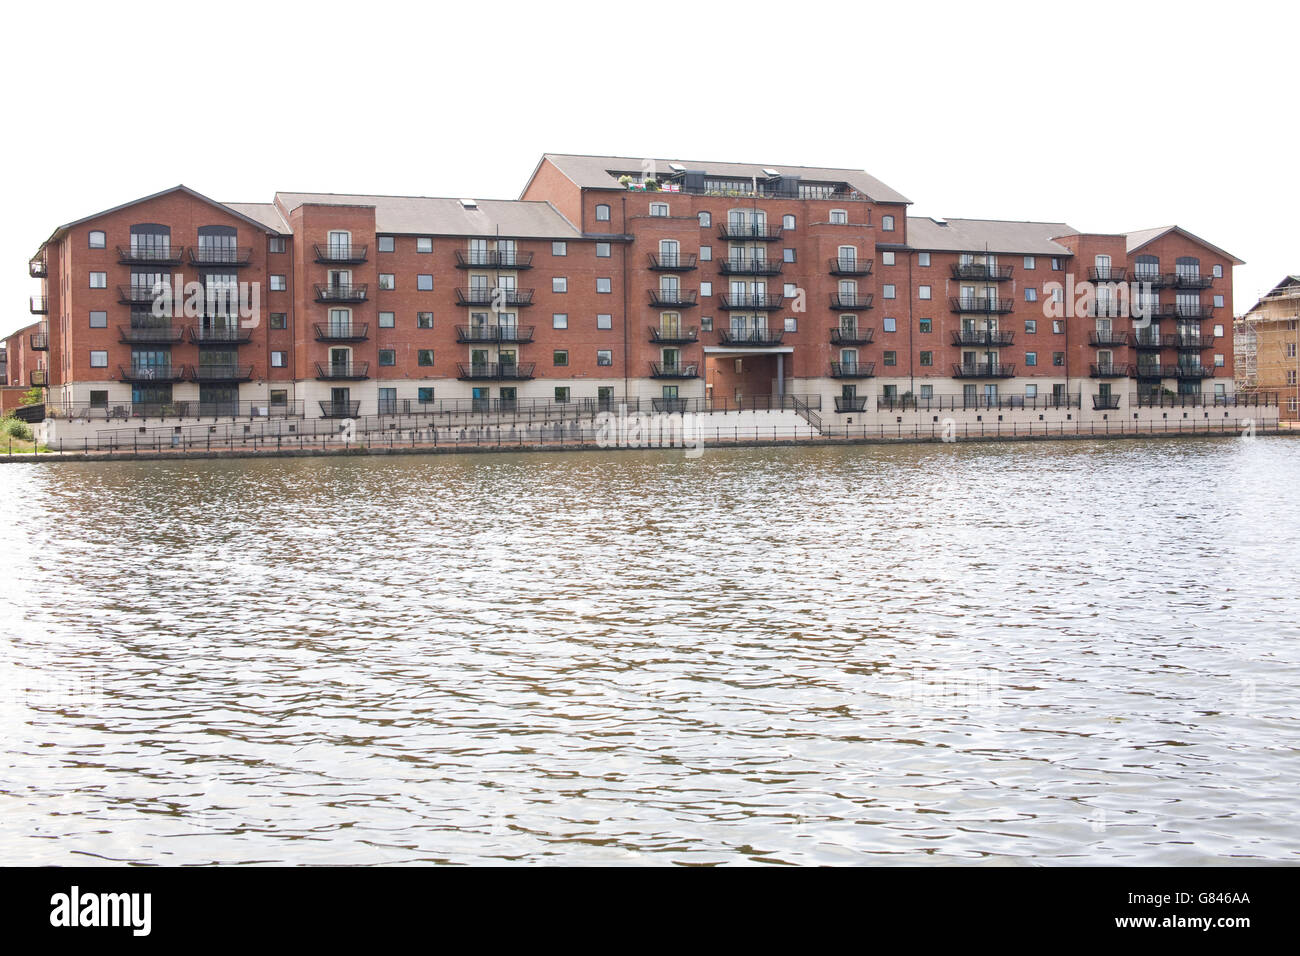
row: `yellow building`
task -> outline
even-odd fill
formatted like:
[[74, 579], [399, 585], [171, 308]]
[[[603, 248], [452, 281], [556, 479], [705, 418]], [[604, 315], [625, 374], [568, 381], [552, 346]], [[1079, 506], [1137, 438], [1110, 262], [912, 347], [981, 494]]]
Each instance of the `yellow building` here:
[[1289, 275], [1234, 322], [1235, 384], [1237, 392], [1275, 392], [1278, 396], [1281, 420], [1300, 421], [1300, 275]]

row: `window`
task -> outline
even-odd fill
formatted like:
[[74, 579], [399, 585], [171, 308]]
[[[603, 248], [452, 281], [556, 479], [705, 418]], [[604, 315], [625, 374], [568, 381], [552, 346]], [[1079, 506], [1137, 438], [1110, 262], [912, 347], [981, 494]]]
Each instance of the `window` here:
[[699, 257], [699, 261], [711, 261], [711, 246], [707, 245], [700, 246]]
[[612, 315], [608, 314], [598, 314], [596, 317], [598, 330], [608, 330], [612, 329]]
[[105, 350], [92, 350], [90, 353], [90, 367], [97, 368], [106, 368], [108, 364], [108, 352]]
[[108, 394], [107, 390], [90, 390], [90, 406], [93, 408], [106, 408], [108, 403]]
[[417, 391], [417, 399], [419, 403], [426, 404], [434, 402], [434, 387], [419, 387]]
[[559, 404], [565, 404], [569, 402], [570, 394], [570, 388], [566, 386], [558, 386], [554, 388], [554, 401]]
[[1217, 338], [1222, 338], [1224, 335], [1224, 325], [1220, 324], [1216, 324], [1213, 326], [1214, 332], [1214, 336]]
[[783, 248], [783, 261], [786, 263], [794, 263], [797, 261], [796, 256], [796, 250], [792, 248]]
[[883, 364], [887, 367], [892, 367], [897, 365], [897, 351], [888, 350], [883, 352]]
[[1037, 329], [1037, 324], [1035, 319], [1027, 319], [1025, 322], [1025, 333], [1036, 333]]
[[796, 216], [792, 214], [785, 214], [782, 219], [782, 228], [786, 230], [794, 230], [796, 227]]
[[270, 275], [270, 291], [285, 291], [287, 288], [286, 277], [283, 275]]
[[929, 351], [921, 351], [919, 354], [919, 362], [920, 366], [928, 367], [933, 365], [933, 352]]
[[432, 274], [417, 274], [417, 291], [432, 291], [434, 287], [434, 278]]
[[611, 256], [611, 244], [608, 242], [597, 242], [595, 250], [597, 258], [607, 258]]
[[701, 211], [698, 215], [699, 226], [702, 228], [707, 228], [711, 227], [711, 213], [706, 211]]
[[393, 236], [377, 236], [377, 245], [379, 253], [390, 253], [394, 252], [395, 246], [395, 241]]
[[286, 358], [287, 352], [283, 351], [271, 351], [271, 367], [278, 368], [282, 368], [286, 366]]
[[552, 289], [553, 293], [567, 293], [567, 277], [553, 277], [552, 284]]
[[563, 241], [552, 241], [552, 256], [567, 256], [567, 242]]
[[891, 266], [896, 264], [896, 253], [893, 251], [884, 251], [882, 254], [882, 265], [886, 265]]
[[568, 314], [558, 313], [552, 315], [552, 327], [555, 329], [568, 329]]
[[927, 334], [932, 332], [932, 318], [922, 318], [918, 320], [918, 328], [920, 333]]
[[929, 300], [932, 298], [931, 291], [931, 286], [927, 285], [920, 285], [918, 292], [919, 299], [924, 300]]
[[1058, 319], [1053, 319], [1053, 334], [1065, 334], [1065, 324], [1064, 320]]
[[597, 293], [612, 293], [612, 279], [608, 277], [598, 277], [596, 280], [596, 289]]
[[656, 202], [649, 205], [649, 215], [652, 217], [665, 217], [669, 216], [669, 205], [666, 203]]
[[432, 329], [434, 316], [432, 312], [417, 312], [417, 328], [424, 329]]
[[382, 311], [378, 313], [378, 322], [379, 328], [393, 328], [395, 325], [395, 313]]
[[847, 211], [842, 209], [831, 209], [829, 215], [829, 222], [832, 224], [847, 224], [848, 220]]
[[1023, 259], [1023, 268], [1026, 270], [1034, 270], [1036, 264], [1034, 256], [1025, 256]]
[[1025, 352], [1025, 366], [1037, 366], [1037, 357], [1036, 352], [1030, 351]]
[[931, 254], [928, 252], [923, 252], [918, 254], [918, 266], [923, 267], [929, 267], [931, 264]]
[[797, 296], [798, 292], [798, 287], [796, 283], [783, 283], [783, 296], [787, 298], [793, 298]]
[[106, 248], [106, 232], [98, 230], [91, 230], [88, 235], [88, 244], [89, 248], [100, 249]]
[[896, 318], [890, 317], [885, 317], [882, 321], [882, 327], [884, 332], [897, 332], [897, 323]]
[[597, 366], [612, 366], [612, 350], [597, 350]]
[[378, 349], [378, 364], [382, 367], [388, 367], [395, 366], [395, 350], [391, 349]]
[[886, 215], [882, 217], [881, 224], [882, 231], [894, 231], [895, 227], [895, 218], [891, 215]]
[[89, 278], [89, 287], [92, 289], [105, 289], [107, 286], [107, 272], [91, 272]]
[[273, 254], [284, 253], [286, 248], [284, 237], [270, 237], [268, 240], [268, 252]]
[[91, 311], [89, 314], [89, 328], [106, 328], [107, 324], [107, 311]]
[[595, 208], [595, 220], [599, 222], [606, 222], [610, 221], [610, 207], [606, 204], [597, 204]]
[[1214, 308], [1223, 308], [1225, 300], [1223, 295], [1215, 295], [1213, 298], [1213, 304]]
[[702, 316], [700, 320], [701, 324], [701, 331], [713, 331], [713, 317], [709, 316]]
[[1058, 257], [1051, 257], [1051, 270], [1058, 271], [1062, 268], [1061, 263], [1061, 259]]
[[1026, 287], [1024, 290], [1024, 298], [1026, 302], [1036, 302], [1038, 299], [1038, 289], [1031, 287]]
[[1052, 365], [1055, 367], [1063, 367], [1065, 363], [1065, 353], [1058, 351], [1052, 353]]
[[896, 286], [893, 284], [885, 284], [882, 288], [882, 294], [884, 299], [896, 299]]
[[567, 367], [569, 363], [567, 350], [553, 350], [553, 365], [557, 367]]
[[711, 281], [702, 281], [700, 284], [700, 297], [707, 297], [712, 295], [712, 285]]
[[787, 316], [784, 320], [784, 331], [787, 332], [793, 333], [797, 332], [797, 317], [793, 316]]
[[272, 312], [269, 316], [269, 327], [273, 330], [283, 330], [287, 328], [287, 313], [279, 312]]
[[417, 352], [417, 365], [423, 367], [430, 367], [434, 365], [434, 350], [430, 349], [419, 349]]
[[1222, 278], [1224, 274], [1223, 265], [1217, 264], [1212, 267], [1212, 276], [1215, 278]]
[[1225, 358], [1224, 354], [1216, 353], [1214, 356], [1214, 366], [1220, 368], [1225, 367]]

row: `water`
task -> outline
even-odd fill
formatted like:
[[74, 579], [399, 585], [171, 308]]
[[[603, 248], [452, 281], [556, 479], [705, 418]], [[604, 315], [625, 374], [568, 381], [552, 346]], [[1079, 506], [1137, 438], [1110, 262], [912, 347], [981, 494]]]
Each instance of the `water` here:
[[1300, 443], [1284, 439], [710, 450], [698, 461], [668, 452], [1, 466], [3, 752], [0, 762], [0, 859], [7, 863], [281, 863], [548, 862], [571, 863], [1179, 863], [1300, 860], [1294, 796], [1300, 787], [1300, 576], [1293, 550], [1300, 533]]

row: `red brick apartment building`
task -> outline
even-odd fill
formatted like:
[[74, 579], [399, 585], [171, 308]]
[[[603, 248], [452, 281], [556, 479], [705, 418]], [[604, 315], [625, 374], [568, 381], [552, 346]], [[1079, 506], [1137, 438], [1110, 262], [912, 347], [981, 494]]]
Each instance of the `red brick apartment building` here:
[[[1114, 235], [1083, 234], [1065, 224], [908, 217], [909, 199], [860, 170], [545, 154], [516, 201], [277, 192], [271, 203], [219, 203], [181, 185], [60, 226], [41, 244], [29, 267], [44, 289], [30, 304], [39, 321], [7, 338], [9, 384], [46, 388], [49, 418], [97, 423], [212, 419], [381, 418], [454, 412], [508, 414], [528, 405], [610, 408], [629, 399], [662, 410], [808, 401], [829, 422], [895, 421], [897, 412], [987, 413], [992, 408], [1048, 420], [1205, 415], [1234, 403], [1230, 304], [1235, 257], [1178, 226]], [[209, 293], [187, 314], [157, 314], [157, 282]], [[1120, 306], [1134, 281], [1151, 321], [1133, 321]]]

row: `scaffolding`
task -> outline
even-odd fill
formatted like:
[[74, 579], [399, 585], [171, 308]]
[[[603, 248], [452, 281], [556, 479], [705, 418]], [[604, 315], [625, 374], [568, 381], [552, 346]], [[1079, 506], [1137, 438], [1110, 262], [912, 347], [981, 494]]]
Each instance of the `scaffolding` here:
[[1243, 392], [1268, 391], [1278, 393], [1280, 416], [1283, 420], [1300, 421], [1300, 276], [1290, 276], [1261, 298], [1248, 312], [1234, 320], [1234, 383], [1237, 390]]

